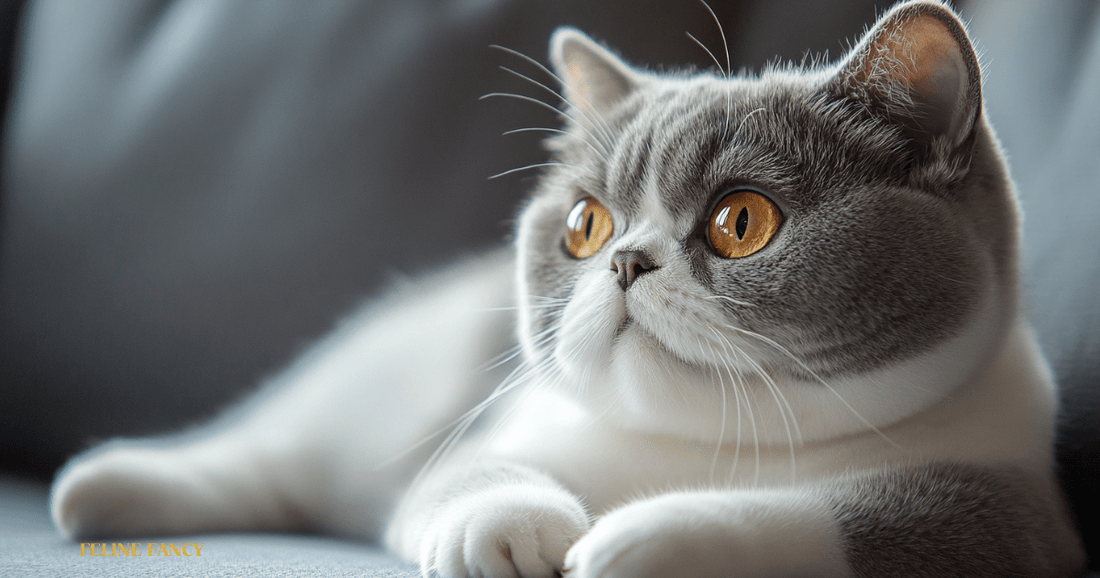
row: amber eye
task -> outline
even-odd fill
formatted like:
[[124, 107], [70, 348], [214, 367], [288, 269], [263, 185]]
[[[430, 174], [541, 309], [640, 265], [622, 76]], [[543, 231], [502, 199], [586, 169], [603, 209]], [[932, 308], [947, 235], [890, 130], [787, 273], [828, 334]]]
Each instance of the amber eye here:
[[777, 206], [764, 195], [752, 191], [742, 190], [730, 194], [723, 198], [715, 208], [709, 225], [709, 237], [711, 244], [719, 255], [728, 258], [738, 258], [750, 255], [765, 247], [775, 234], [782, 222], [783, 218]]
[[567, 234], [566, 243], [569, 253], [575, 258], [586, 258], [597, 252], [612, 235], [613, 229], [612, 217], [607, 209], [595, 199], [591, 197], [586, 197], [574, 205], [566, 220]]

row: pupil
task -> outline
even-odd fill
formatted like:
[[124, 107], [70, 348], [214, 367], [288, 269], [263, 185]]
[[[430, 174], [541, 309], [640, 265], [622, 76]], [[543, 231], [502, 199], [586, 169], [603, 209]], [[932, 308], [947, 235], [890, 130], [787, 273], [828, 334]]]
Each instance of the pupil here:
[[743, 240], [748, 224], [748, 213], [747, 208], [742, 208], [736, 220], [735, 228], [738, 240]]
[[589, 240], [591, 236], [594, 220], [594, 213], [590, 212], [587, 220], [585, 234], [586, 240]]

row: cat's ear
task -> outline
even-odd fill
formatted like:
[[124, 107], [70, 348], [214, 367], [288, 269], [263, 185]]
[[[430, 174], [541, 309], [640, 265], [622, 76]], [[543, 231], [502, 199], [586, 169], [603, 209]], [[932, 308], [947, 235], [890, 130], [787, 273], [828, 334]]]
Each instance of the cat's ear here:
[[864, 36], [842, 65], [837, 81], [843, 90], [861, 94], [887, 107], [892, 112], [904, 110], [905, 122], [918, 138], [937, 148], [945, 145], [952, 151], [970, 137], [981, 110], [981, 88], [980, 71], [976, 55], [962, 24], [950, 8], [939, 2], [924, 0], [900, 4], [888, 12]]
[[563, 95], [571, 108], [578, 109], [586, 115], [593, 113], [603, 115], [625, 99], [644, 82], [643, 77], [611, 52], [594, 41], [583, 33], [573, 28], [564, 27], [556, 30], [551, 39], [550, 58], [553, 68], [563, 84]]

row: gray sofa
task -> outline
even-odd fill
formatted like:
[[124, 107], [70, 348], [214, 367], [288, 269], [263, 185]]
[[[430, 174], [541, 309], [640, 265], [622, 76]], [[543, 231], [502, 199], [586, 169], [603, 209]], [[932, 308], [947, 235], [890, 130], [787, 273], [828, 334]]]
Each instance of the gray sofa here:
[[[568, 0], [540, 3], [517, 0], [374, 0], [311, 2], [160, 0], [104, 1], [32, 0], [0, 3], [9, 67], [0, 190], [0, 576], [412, 576], [416, 570], [378, 547], [317, 536], [225, 535], [139, 539], [143, 542], [204, 543], [202, 557], [89, 557], [54, 532], [46, 516], [48, 480], [67, 457], [99, 440], [173, 430], [201, 420], [249, 392], [387, 280], [501, 243], [531, 178], [523, 173], [489, 181], [487, 176], [543, 158], [536, 135], [500, 136], [511, 128], [555, 125], [553, 115], [527, 103], [477, 98], [495, 90], [540, 96], [539, 90], [497, 68], [502, 65], [538, 75], [536, 68], [489, 45], [500, 44], [543, 60], [550, 32], [559, 24], [575, 25], [605, 39], [635, 63], [709, 66], [709, 57], [683, 34], [688, 30], [712, 48], [722, 44], [708, 12], [693, 0]], [[1027, 304], [1063, 387], [1064, 421], [1058, 448], [1064, 484], [1094, 560], [1100, 561], [1100, 512], [1086, 500], [1100, 478], [1100, 242], [1100, 107], [1100, 11], [1092, 0], [1040, 3], [976, 0], [962, 7], [983, 52], [987, 111], [1009, 154], [1025, 208]], [[771, 58], [799, 59], [807, 49], [835, 54], [876, 15], [872, 1], [710, 1], [725, 24], [734, 63], [757, 68]]]

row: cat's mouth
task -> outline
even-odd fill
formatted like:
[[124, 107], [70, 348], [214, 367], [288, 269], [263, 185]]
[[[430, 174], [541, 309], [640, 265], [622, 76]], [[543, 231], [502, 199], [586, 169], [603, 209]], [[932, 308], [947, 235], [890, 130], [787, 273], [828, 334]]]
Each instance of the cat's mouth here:
[[645, 324], [639, 322], [629, 314], [626, 314], [612, 335], [612, 345], [621, 344], [625, 340], [630, 338], [626, 335], [631, 332], [636, 347], [638, 340], [657, 352], [668, 361], [674, 361], [689, 367], [696, 367], [696, 364], [684, 358], [678, 354], [658, 337], [654, 332], [646, 328]]
[[628, 314], [626, 314], [612, 335], [612, 341], [618, 341], [621, 337], [631, 326], [635, 324], [635, 320]]

